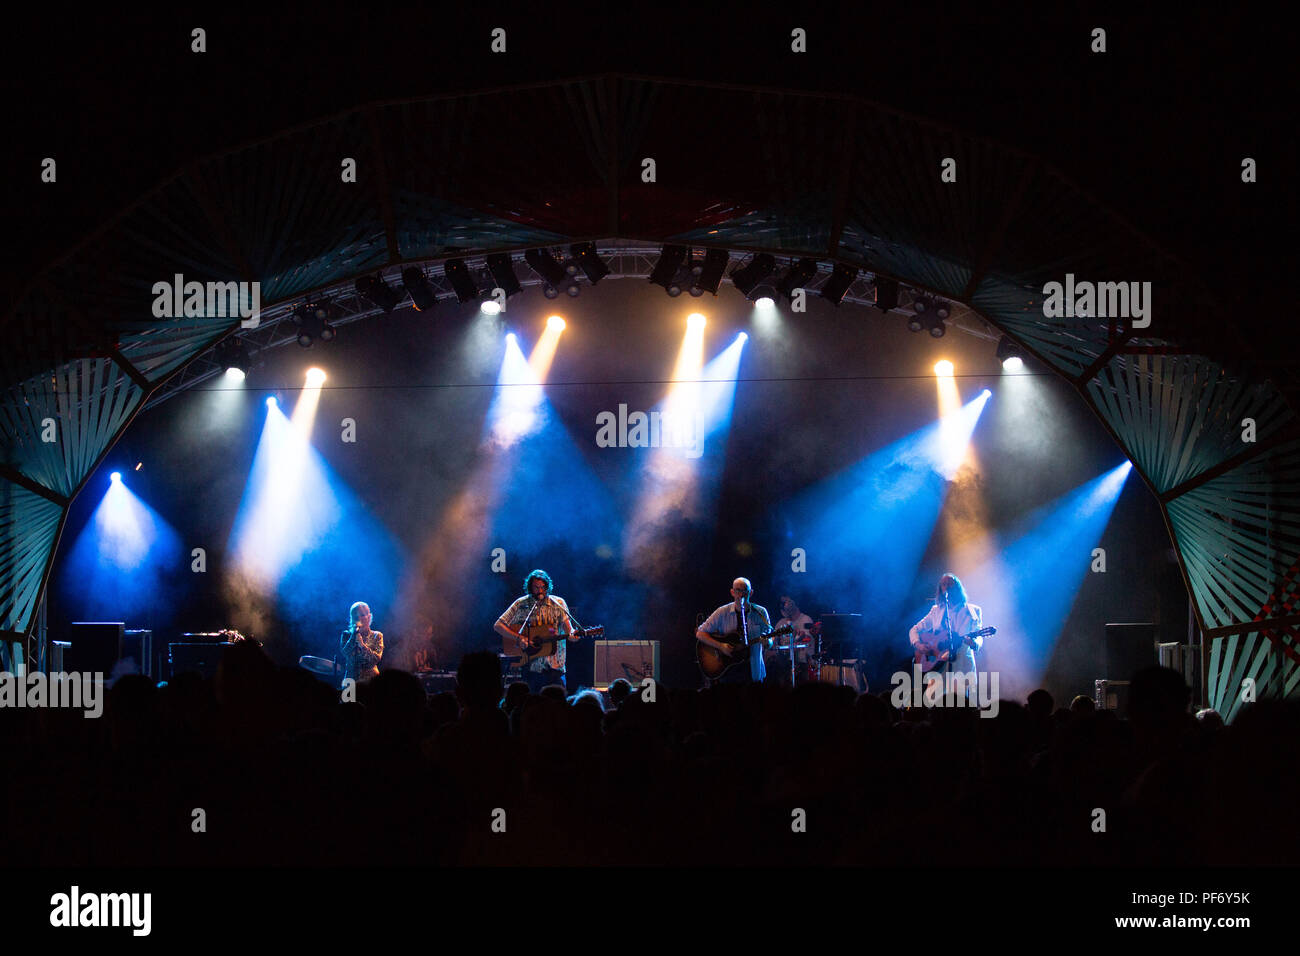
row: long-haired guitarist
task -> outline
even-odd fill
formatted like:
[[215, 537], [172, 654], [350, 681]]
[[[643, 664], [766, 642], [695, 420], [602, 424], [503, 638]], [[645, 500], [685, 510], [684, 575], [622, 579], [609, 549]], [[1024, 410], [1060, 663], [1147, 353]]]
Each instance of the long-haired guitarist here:
[[516, 641], [527, 656], [530, 639], [527, 634], [539, 635], [531, 640], [542, 640], [549, 636], [554, 644], [554, 652], [545, 656], [540, 656], [523, 666], [522, 674], [533, 694], [551, 684], [565, 685], [566, 655], [566, 643], [568, 639], [578, 639], [572, 626], [572, 620], [566, 601], [550, 593], [553, 587], [553, 579], [543, 570], [537, 569], [530, 572], [524, 583], [525, 594], [513, 602], [495, 622], [494, 630], [509, 641]]
[[983, 636], [968, 636], [982, 628], [982, 610], [979, 606], [969, 603], [965, 589], [958, 577], [949, 571], [940, 578], [936, 590], [934, 604], [924, 618], [910, 628], [909, 639], [914, 651], [930, 653], [937, 652], [941, 658], [944, 650], [949, 650], [942, 668], [954, 674], [970, 675], [972, 681], [976, 671], [975, 653], [983, 647]]
[[[764, 607], [752, 603], [752, 585], [748, 579], [742, 577], [734, 580], [731, 589], [732, 601], [717, 608], [697, 630], [695, 635], [698, 641], [719, 651], [728, 658], [748, 654], [748, 664], [729, 668], [717, 681], [744, 683], [762, 681], [766, 675], [763, 654], [766, 641], [760, 638], [772, 629], [768, 612]], [[717, 638], [742, 634], [747, 638], [748, 648]]]

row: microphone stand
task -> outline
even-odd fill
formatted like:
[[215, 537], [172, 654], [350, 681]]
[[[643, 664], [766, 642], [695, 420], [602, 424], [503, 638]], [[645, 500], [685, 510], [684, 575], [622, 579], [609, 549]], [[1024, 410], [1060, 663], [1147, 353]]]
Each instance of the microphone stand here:
[[[738, 619], [738, 628], [741, 638], [741, 645], [744, 649], [746, 659], [746, 666], [750, 666], [748, 659], [752, 653], [752, 649], [749, 646], [747, 628], [747, 608], [745, 600], [742, 599], [737, 613]], [[752, 679], [752, 667], [751, 669], [751, 681]]]
[[944, 694], [947, 695], [952, 689], [951, 674], [953, 659], [955, 652], [952, 642], [953, 638], [948, 591], [943, 591], [944, 603], [943, 627], [946, 636], [945, 641], [947, 649], [947, 658], [945, 662], [945, 681]]

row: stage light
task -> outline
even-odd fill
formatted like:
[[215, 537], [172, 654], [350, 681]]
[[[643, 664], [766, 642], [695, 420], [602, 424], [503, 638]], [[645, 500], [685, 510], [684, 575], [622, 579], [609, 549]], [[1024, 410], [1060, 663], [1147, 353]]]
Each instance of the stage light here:
[[691, 313], [688, 317], [688, 330], [695, 331], [702, 329], [705, 325], [707, 321], [705, 316], [700, 313]]
[[384, 282], [380, 273], [373, 276], [362, 276], [357, 279], [355, 285], [357, 293], [371, 301], [375, 305], [379, 307], [386, 313], [390, 313], [399, 303], [400, 297], [395, 291]]
[[110, 480], [115, 483], [119, 483], [121, 480], [121, 476], [120, 472], [111, 472]]
[[137, 472], [141, 470], [143, 466], [143, 462], [138, 462], [134, 469]]
[[691, 289], [691, 294], [697, 296], [706, 291], [716, 296], [723, 275], [730, 261], [728, 253], [722, 250], [712, 249], [705, 254], [701, 270], [694, 282]]
[[277, 404], [277, 400], [275, 396], [271, 396], [266, 399], [266, 404], [268, 408], [274, 408]]
[[776, 305], [775, 299], [767, 295], [763, 295], [755, 300], [756, 307], [765, 311], [774, 310]]
[[548, 250], [542, 249], [530, 249], [525, 252], [525, 260], [535, 273], [545, 280], [544, 293], [548, 299], [552, 299], [558, 296], [559, 290], [566, 278], [566, 273], [564, 268]]
[[505, 337], [507, 342], [511, 343], [515, 343], [517, 340], [516, 334], [513, 332], [508, 332]]
[[748, 340], [748, 334], [742, 330], [738, 335], [738, 341], [744, 342]]
[[817, 274], [817, 264], [815, 259], [803, 258], [791, 264], [777, 283], [777, 292], [788, 300], [792, 300], [793, 293], [795, 289], [804, 287], [806, 283]]
[[588, 242], [579, 244], [573, 244], [570, 248], [571, 253], [593, 286], [597, 283], [611, 271], [598, 255], [595, 243]]
[[479, 296], [477, 286], [466, 264], [463, 259], [450, 259], [444, 265], [444, 276], [451, 285], [457, 297], [458, 301], [462, 304], [476, 300]]
[[909, 319], [909, 329], [913, 331], [919, 331], [923, 328], [928, 329], [931, 336], [936, 338], [941, 337], [946, 333], [946, 326], [943, 320], [949, 316], [949, 304], [942, 300], [936, 300], [928, 296], [918, 296], [913, 303], [913, 309], [916, 314]]
[[763, 279], [767, 278], [776, 268], [776, 260], [768, 253], [758, 253], [748, 264], [732, 272], [730, 277], [734, 285], [744, 294], [748, 297]]
[[326, 373], [321, 369], [317, 367], [312, 367], [307, 370], [306, 375], [306, 384], [310, 387], [317, 387], [323, 384], [326, 379]]
[[558, 315], [553, 315], [548, 318], [547, 324], [550, 329], [557, 331], [563, 331], [566, 327], [566, 323], [564, 319]]
[[298, 307], [292, 314], [292, 320], [298, 331], [297, 342], [303, 348], [309, 348], [317, 338], [326, 343], [335, 337], [335, 331], [326, 321], [329, 312], [323, 304], [309, 304]]
[[577, 297], [581, 291], [581, 286], [576, 277], [572, 277], [565, 282], [564, 291], [571, 297]]
[[954, 367], [952, 362], [947, 360], [941, 360], [935, 364], [934, 371], [937, 376], [946, 377], [951, 377], [954, 373]]
[[522, 287], [515, 274], [512, 260], [509, 254], [498, 253], [487, 256], [486, 263], [496, 288], [503, 289], [507, 298], [521, 291]]
[[678, 296], [682, 290], [680, 282], [675, 281], [678, 274], [687, 255], [686, 247], [678, 245], [664, 245], [661, 254], [649, 277], [649, 282], [663, 287], [670, 296]]
[[1004, 371], [1011, 372], [1017, 372], [1023, 370], [1024, 364], [1020, 348], [1008, 336], [1003, 335], [999, 341], [995, 357], [1001, 362]]
[[[421, 269], [414, 267], [409, 267], [402, 272], [403, 284], [410, 296], [414, 307], [418, 312], [431, 311], [436, 305], [436, 297], [425, 275]], [[384, 310], [391, 311], [391, 307]]]
[[498, 315], [501, 311], [501, 307], [498, 301], [490, 296], [484, 298], [480, 304], [480, 311], [487, 315]]
[[851, 267], [840, 264], [836, 264], [829, 279], [822, 287], [821, 292], [822, 297], [827, 299], [835, 306], [840, 305], [849, 288], [856, 279], [859, 271], [856, 267]]
[[875, 307], [885, 313], [897, 308], [899, 301], [899, 284], [896, 280], [884, 278], [878, 276], [875, 281]]
[[243, 381], [251, 365], [249, 353], [245, 344], [237, 337], [222, 341], [217, 347], [215, 358], [218, 364], [225, 367], [227, 377], [236, 381]]

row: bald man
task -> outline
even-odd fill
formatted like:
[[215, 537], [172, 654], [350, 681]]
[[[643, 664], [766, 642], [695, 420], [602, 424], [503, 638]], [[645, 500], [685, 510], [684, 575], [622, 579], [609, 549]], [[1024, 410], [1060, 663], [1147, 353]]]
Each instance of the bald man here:
[[731, 591], [732, 601], [717, 608], [696, 631], [696, 639], [731, 657], [731, 646], [716, 639], [715, 635], [725, 635], [739, 630], [742, 613], [751, 643], [748, 654], [749, 667], [741, 666], [731, 668], [715, 682], [738, 683], [761, 682], [766, 674], [763, 656], [766, 641], [755, 639], [772, 629], [768, 612], [764, 607], [752, 603], [752, 583], [744, 577], [733, 580]]

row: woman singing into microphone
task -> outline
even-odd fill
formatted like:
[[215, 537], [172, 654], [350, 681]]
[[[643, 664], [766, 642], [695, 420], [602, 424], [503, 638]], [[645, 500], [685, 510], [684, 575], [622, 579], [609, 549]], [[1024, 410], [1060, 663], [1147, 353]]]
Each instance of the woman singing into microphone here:
[[343, 664], [344, 678], [356, 681], [367, 680], [378, 675], [378, 665], [384, 653], [384, 638], [382, 632], [369, 628], [372, 617], [370, 607], [365, 602], [356, 602], [350, 608], [350, 626], [343, 631], [340, 638], [340, 657]]

